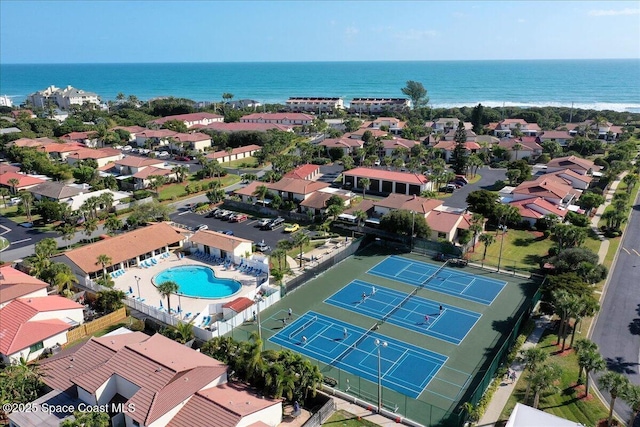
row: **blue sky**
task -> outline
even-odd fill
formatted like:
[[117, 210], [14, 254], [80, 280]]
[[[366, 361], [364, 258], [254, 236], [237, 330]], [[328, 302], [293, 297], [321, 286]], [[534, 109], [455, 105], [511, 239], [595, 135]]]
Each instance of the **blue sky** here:
[[640, 58], [640, 2], [550, 1], [441, 2], [365, 1], [194, 1], [33, 1], [1, 0], [0, 5], [0, 63], [83, 63], [324, 61], [409, 60]]

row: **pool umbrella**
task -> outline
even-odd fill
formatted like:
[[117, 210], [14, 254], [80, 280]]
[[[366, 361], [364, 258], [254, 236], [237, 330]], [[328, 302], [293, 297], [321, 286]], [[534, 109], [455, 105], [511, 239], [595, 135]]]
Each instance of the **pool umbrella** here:
[[129, 288], [129, 293], [132, 294], [133, 294], [133, 291], [131, 285]]
[[179, 305], [177, 308], [177, 312], [180, 313], [181, 313], [181, 308]]
[[160, 308], [163, 308], [163, 303], [161, 299], [160, 302]]

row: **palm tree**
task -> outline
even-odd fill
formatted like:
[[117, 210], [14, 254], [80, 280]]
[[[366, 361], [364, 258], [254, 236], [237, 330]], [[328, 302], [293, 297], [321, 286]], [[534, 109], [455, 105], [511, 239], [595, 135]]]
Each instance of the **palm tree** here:
[[268, 187], [264, 185], [259, 185], [252, 194], [258, 198], [258, 200], [262, 200], [263, 206], [266, 206], [266, 201], [265, 199], [269, 192], [269, 188]]
[[96, 265], [101, 265], [102, 267], [103, 273], [103, 277], [107, 277], [106, 267], [112, 263], [112, 258], [105, 254], [100, 254], [99, 256], [98, 254]]
[[194, 338], [193, 323], [189, 322], [180, 322], [175, 326], [175, 330], [178, 335], [177, 341], [183, 344], [187, 343], [189, 341]]
[[633, 427], [634, 422], [640, 413], [640, 385], [629, 384], [629, 385], [621, 396], [631, 409], [632, 413], [627, 427]]
[[11, 184], [12, 189], [12, 193], [15, 194], [17, 193], [17, 187], [20, 183], [20, 181], [19, 180], [15, 178], [12, 178], [7, 181], [10, 186]]
[[371, 183], [369, 178], [360, 178], [359, 181], [359, 186], [362, 188], [363, 192], [363, 200], [365, 197], [366, 191], [370, 185], [370, 183]]
[[483, 231], [484, 227], [483, 228], [485, 217], [478, 213], [474, 213], [470, 221], [471, 223], [469, 229], [473, 234], [473, 243], [472, 248], [475, 249], [475, 244], [477, 243], [477, 239], [478, 235]]
[[179, 285], [174, 281], [165, 281], [157, 285], [156, 289], [160, 295], [167, 298], [167, 313], [171, 313], [170, 299], [170, 295], [177, 293], [179, 289]]
[[560, 317], [560, 322], [557, 339], [556, 345], [560, 345], [560, 343], [565, 332], [565, 326], [568, 320], [572, 295], [563, 289], [552, 291], [553, 305], [556, 312]]
[[607, 425], [611, 426], [615, 401], [619, 395], [624, 393], [629, 384], [629, 379], [625, 376], [619, 373], [611, 371], [608, 371], [599, 378], [598, 382], [602, 390], [609, 392], [611, 397]]
[[278, 265], [278, 269], [281, 271], [283, 270], [283, 266], [282, 263], [284, 258], [285, 260], [286, 256], [286, 251], [282, 249], [276, 248], [270, 253], [270, 257], [273, 261], [273, 259], [277, 260]]
[[7, 207], [6, 206], [6, 198], [10, 196], [10, 193], [8, 189], [3, 187], [4, 188], [0, 188], [0, 197], [1, 197], [3, 202], [3, 206]]
[[343, 206], [337, 205], [333, 204], [335, 205], [330, 205], [326, 210], [326, 214], [333, 218], [333, 221], [335, 221], [339, 215], [343, 212], [344, 208]]
[[[530, 375], [533, 375], [536, 371], [546, 360], [549, 354], [542, 349], [537, 347], [532, 347], [522, 351], [521, 357], [525, 365], [525, 371], [528, 371]], [[531, 389], [531, 382], [529, 382], [526, 389], [524, 401], [528, 401], [529, 394]]]
[[631, 194], [633, 188], [638, 181], [638, 175], [632, 174], [628, 174], [621, 180], [627, 185], [626, 190], [628, 194]]
[[354, 211], [353, 214], [356, 218], [357, 223], [358, 227], [361, 227], [364, 222], [368, 219], [368, 214], [364, 211], [359, 209], [359, 210]]
[[56, 287], [58, 291], [58, 293], [66, 297], [73, 295], [73, 293], [71, 290], [74, 284], [78, 284], [79, 282], [76, 276], [70, 271], [61, 270], [54, 276], [52, 285]]
[[[578, 340], [575, 345], [574, 348], [576, 354], [578, 357], [581, 352], [594, 351], [598, 351], [598, 347], [597, 344], [590, 340], [585, 338]], [[578, 382], [582, 382], [582, 375], [583, 371], [581, 368], [579, 371]]]
[[163, 185], [164, 185], [166, 179], [164, 176], [158, 175], [152, 175], [148, 177], [150, 181], [149, 186], [151, 188], [156, 192], [156, 196], [159, 197], [159, 188]]
[[66, 223], [64, 223], [57, 227], [56, 230], [58, 232], [62, 235], [62, 239], [66, 241], [69, 241], [73, 239], [75, 235], [76, 231], [76, 229], [74, 225]]
[[21, 191], [18, 193], [21, 200], [21, 202], [26, 214], [28, 222], [32, 222], [31, 210], [33, 199], [33, 195], [30, 193], [26, 191]]
[[111, 214], [105, 221], [104, 226], [107, 231], [111, 234], [113, 234], [117, 231], [122, 229], [123, 225], [122, 221], [116, 216], [117, 215]]
[[479, 241], [483, 243], [484, 247], [483, 260], [486, 259], [486, 255], [488, 247], [495, 241], [495, 237], [491, 234], [487, 233], [484, 233], [479, 236]]
[[533, 408], [537, 409], [539, 403], [540, 395], [546, 391], [556, 391], [559, 389], [555, 384], [560, 378], [562, 374], [561, 368], [557, 365], [552, 363], [542, 367], [531, 374], [529, 379], [529, 383], [534, 392]]
[[103, 206], [103, 210], [108, 213], [110, 212], [113, 206], [114, 200], [114, 196], [112, 192], [108, 191], [107, 191], [98, 196], [98, 203]]
[[185, 165], [176, 165], [172, 170], [173, 173], [175, 173], [180, 183], [184, 182], [189, 172], [189, 168]]
[[518, 160], [518, 152], [524, 148], [522, 144], [518, 143], [515, 143], [512, 147], [512, 149], [515, 153], [515, 159], [513, 160]]
[[253, 331], [249, 338], [251, 342], [246, 343], [246, 347], [242, 359], [242, 363], [246, 368], [249, 380], [253, 382], [257, 379], [262, 378], [264, 373], [264, 361], [262, 355], [262, 348], [263, 344], [257, 332]]
[[584, 317], [591, 317], [600, 310], [600, 306], [597, 300], [590, 295], [581, 295], [578, 304], [574, 313], [574, 317], [575, 321], [572, 333], [571, 341], [569, 347], [573, 348], [576, 330]]
[[84, 224], [84, 234], [92, 240], [91, 236], [98, 228], [98, 221], [95, 217], [90, 219], [86, 220]]
[[475, 406], [471, 403], [469, 402], [465, 402], [462, 406], [462, 410], [466, 412], [466, 420], [470, 422], [470, 425], [475, 425], [476, 422], [479, 421], [480, 417], [480, 412], [477, 406]]
[[596, 373], [602, 371], [606, 368], [606, 362], [597, 350], [590, 349], [586, 349], [578, 353], [578, 363], [580, 368], [580, 372], [584, 371], [586, 379], [585, 382], [585, 397], [588, 397], [589, 393], [589, 376], [591, 372]]
[[300, 269], [302, 269], [303, 258], [302, 257], [303, 252], [303, 248], [310, 240], [309, 236], [302, 232], [301, 232], [295, 235], [293, 242], [293, 247], [298, 246], [300, 251], [299, 255], [300, 265]]

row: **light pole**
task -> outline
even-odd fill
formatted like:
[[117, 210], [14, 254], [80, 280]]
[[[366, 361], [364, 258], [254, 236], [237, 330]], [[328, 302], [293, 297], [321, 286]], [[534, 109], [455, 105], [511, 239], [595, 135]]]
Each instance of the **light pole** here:
[[376, 338], [375, 343], [377, 347], [378, 361], [378, 413], [381, 413], [382, 407], [382, 386], [381, 381], [382, 377], [381, 368], [381, 347], [387, 347], [388, 345], [387, 341], [382, 341]]
[[139, 282], [141, 279], [140, 277], [136, 276], [134, 276], [135, 281], [136, 279], [138, 295], [138, 300], [141, 300], [140, 290], [139, 286]]
[[504, 235], [507, 231], [507, 226], [505, 225], [499, 225], [498, 228], [503, 231], [502, 232], [500, 244], [499, 258], [497, 271], [499, 272], [500, 271], [502, 252], [504, 239]]
[[411, 231], [410, 248], [410, 252], [412, 251], [413, 245], [414, 232], [415, 222], [415, 214], [416, 212], [412, 210], [411, 212], [412, 216], [412, 226]]
[[260, 314], [260, 310], [259, 303], [263, 300], [261, 296], [257, 295], [254, 297], [254, 301], [256, 304], [256, 312], [257, 316], [256, 318], [258, 326], [258, 328], [259, 338], [262, 339], [261, 331]]

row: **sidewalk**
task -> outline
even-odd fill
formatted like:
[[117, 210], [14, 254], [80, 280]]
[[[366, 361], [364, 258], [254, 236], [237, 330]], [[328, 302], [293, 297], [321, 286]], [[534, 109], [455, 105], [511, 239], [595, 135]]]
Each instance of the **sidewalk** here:
[[595, 214], [591, 219], [591, 227], [595, 234], [601, 238], [602, 242], [598, 252], [599, 260], [601, 264], [603, 264], [609, 248], [609, 240], [604, 238], [598, 227], [598, 224], [605, 210], [611, 203], [618, 186], [622, 180], [627, 175], [627, 171], [624, 171], [617, 179], [611, 183], [610, 187], [604, 195], [605, 201], [602, 205], [598, 207]]
[[[500, 416], [509, 398], [513, 392], [517, 383], [517, 379], [516, 382], [510, 382], [502, 381], [499, 387], [494, 394], [483, 416], [477, 424], [481, 426], [493, 426], [496, 422], [500, 421]], [[542, 336], [543, 333], [551, 323], [551, 316], [544, 316], [536, 320], [536, 327], [521, 348], [523, 350], [536, 346]], [[523, 372], [525, 366], [517, 360], [509, 367], [516, 372], [516, 377], [519, 379]]]

